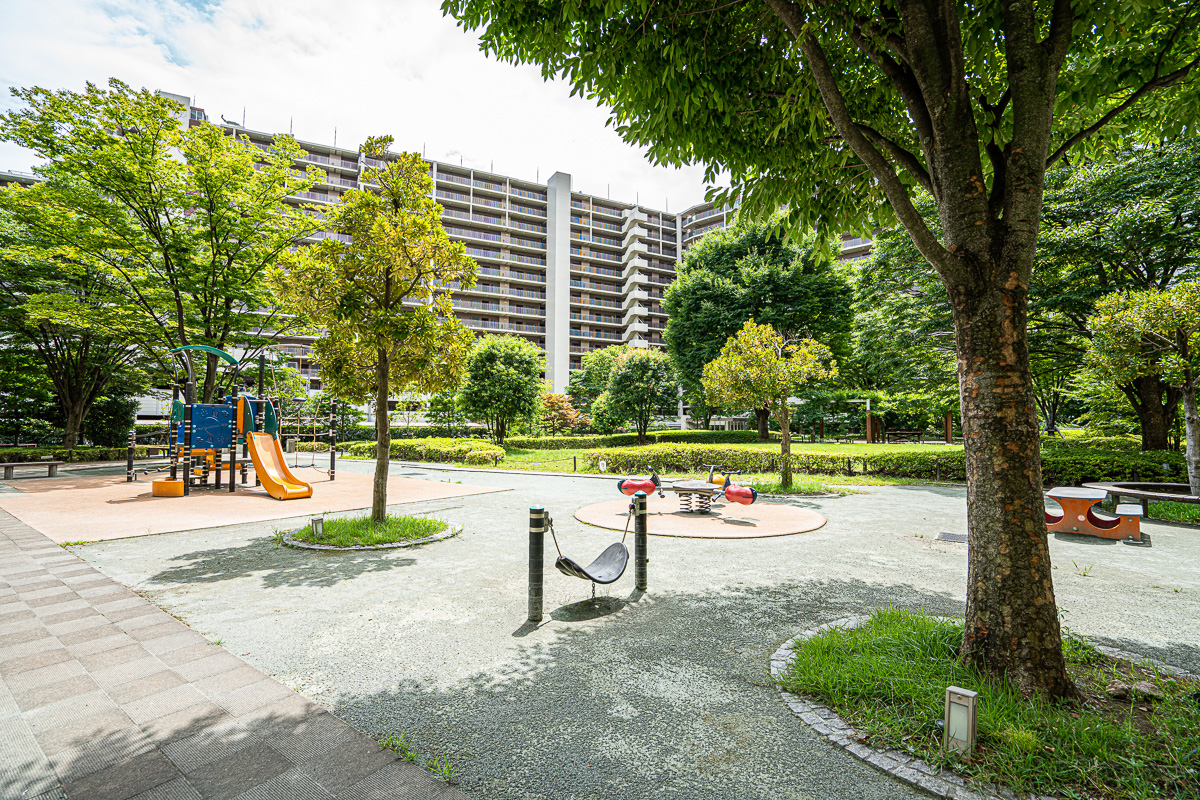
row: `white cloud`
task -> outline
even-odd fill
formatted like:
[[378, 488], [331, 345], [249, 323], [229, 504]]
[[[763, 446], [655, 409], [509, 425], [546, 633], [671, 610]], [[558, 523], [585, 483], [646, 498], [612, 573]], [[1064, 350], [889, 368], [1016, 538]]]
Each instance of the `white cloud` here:
[[[704, 198], [701, 168], [676, 170], [650, 166], [641, 150], [627, 145], [606, 125], [607, 112], [587, 100], [570, 97], [566, 83], [543, 81], [536, 67], [504, 65], [481, 54], [476, 37], [441, 15], [437, 0], [344, 0], [336, 4], [315, 0], [19, 0], [0, 4], [0, 28], [8, 32], [0, 60], [0, 85], [80, 89], [87, 80], [100, 83], [114, 76], [134, 85], [191, 95], [215, 119], [245, 120], [250, 128], [278, 132], [292, 131], [303, 140], [330, 143], [353, 146], [370, 134], [394, 134], [399, 148], [425, 152], [428, 157], [543, 181], [555, 170], [573, 174], [575, 188], [603, 196], [611, 190], [613, 198], [679, 210]], [[35, 161], [31, 153], [0, 143], [0, 168], [26, 169]], [[0, 109], [13, 107], [14, 99], [4, 93]]]

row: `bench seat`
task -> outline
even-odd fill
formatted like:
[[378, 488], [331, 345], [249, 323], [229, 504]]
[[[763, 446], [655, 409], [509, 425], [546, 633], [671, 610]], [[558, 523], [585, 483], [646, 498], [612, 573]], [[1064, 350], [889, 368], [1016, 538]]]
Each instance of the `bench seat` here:
[[48, 477], [56, 477], [58, 468], [61, 465], [66, 462], [58, 461], [38, 461], [34, 462], [9, 462], [0, 464], [3, 468], [4, 480], [13, 479], [15, 467], [30, 467], [43, 466], [48, 469]]

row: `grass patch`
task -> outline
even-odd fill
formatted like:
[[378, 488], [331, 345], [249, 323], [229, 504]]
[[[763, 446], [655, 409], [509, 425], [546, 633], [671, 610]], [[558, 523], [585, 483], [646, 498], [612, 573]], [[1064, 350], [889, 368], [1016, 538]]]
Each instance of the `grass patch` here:
[[[980, 781], [1004, 783], [1020, 792], [1052, 794], [1065, 798], [1195, 798], [1200, 796], [1200, 699], [1200, 682], [1176, 680], [1102, 655], [1083, 639], [1068, 633], [1063, 641], [1068, 668], [1086, 699], [1079, 705], [1030, 700], [959, 662], [963, 625], [895, 609], [881, 609], [859, 628], [824, 632], [797, 647], [795, 660], [780, 677], [780, 684], [790, 691], [817, 696], [867, 736], [870, 745], [897, 748]], [[969, 763], [943, 750], [936, 721], [942, 718], [945, 686], [959, 685], [980, 692], [977, 750]], [[1155, 703], [1107, 698], [1104, 689], [1113, 679], [1128, 683], [1152, 679], [1166, 697]]]
[[1200, 525], [1200, 504], [1194, 504], [1165, 501], [1149, 503], [1149, 517], [1158, 520], [1173, 522], [1195, 524]]
[[295, 539], [309, 543], [341, 547], [382, 545], [419, 539], [439, 533], [447, 529], [448, 524], [441, 520], [399, 515], [388, 515], [383, 523], [376, 525], [367, 517], [341, 518], [325, 518], [323, 533], [320, 537], [315, 536], [310, 526], [303, 527], [293, 534]]

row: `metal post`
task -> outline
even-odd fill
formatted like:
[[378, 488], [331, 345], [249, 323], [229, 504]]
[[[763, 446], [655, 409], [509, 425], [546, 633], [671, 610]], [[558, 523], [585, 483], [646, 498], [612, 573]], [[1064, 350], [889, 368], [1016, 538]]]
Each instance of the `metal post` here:
[[535, 623], [541, 622], [543, 618], [543, 582], [544, 538], [546, 527], [546, 512], [543, 506], [532, 506], [529, 511], [529, 520], [528, 621]]
[[[234, 494], [237, 481], [238, 458], [237, 454], [238, 440], [238, 426], [240, 421], [238, 417], [238, 398], [239, 392], [236, 380], [231, 391], [230, 402], [232, 411], [231, 418], [231, 438], [230, 455], [229, 484], [228, 491]], [[239, 369], [239, 380], [240, 378], [240, 367]]]
[[647, 588], [647, 496], [645, 492], [639, 491], [634, 495], [635, 569], [635, 588], [644, 592]]
[[330, 451], [329, 479], [332, 483], [335, 479], [336, 440], [336, 421], [335, 414], [336, 400], [331, 399], [330, 422]]
[[577, 472], [578, 470], [577, 460], [577, 456], [573, 456], [573, 472]]
[[[183, 421], [183, 448], [184, 452], [183, 463], [184, 470], [183, 481], [183, 494], [186, 496], [190, 494], [190, 490], [192, 478], [193, 462], [191, 442], [192, 442], [192, 405], [191, 401], [185, 401]], [[185, 397], [192, 397], [190, 382], [185, 392]]]
[[223, 455], [223, 448], [214, 448], [215, 480], [215, 489], [219, 491], [222, 487]]
[[[178, 431], [175, 426], [172, 416], [168, 416], [168, 449], [170, 464], [170, 479], [173, 481], [177, 479], [178, 455]], [[174, 403], [179, 399], [179, 388], [178, 384], [174, 384], [172, 394], [172, 413], [173, 415]]]
[[126, 464], [127, 470], [127, 482], [132, 482], [134, 479], [134, 450], [136, 442], [136, 428], [130, 430], [128, 444]]

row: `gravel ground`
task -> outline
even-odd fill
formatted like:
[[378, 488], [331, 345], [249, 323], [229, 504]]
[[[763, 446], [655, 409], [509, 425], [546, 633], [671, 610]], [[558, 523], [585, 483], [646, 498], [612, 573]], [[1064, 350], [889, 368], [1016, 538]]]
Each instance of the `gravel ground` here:
[[[794, 718], [767, 681], [769, 655], [788, 637], [806, 628], [885, 604], [961, 616], [967, 546], [935, 540], [937, 532], [965, 530], [965, 490], [953, 487], [871, 487], [849, 497], [792, 501], [824, 513], [831, 522], [818, 531], [791, 537], [729, 541], [650, 538], [649, 591], [642, 597], [632, 587], [632, 569], [598, 602], [588, 601], [589, 584], [547, 571], [546, 620], [541, 626], [524, 625], [527, 508], [542, 503], [554, 513], [564, 553], [588, 561], [616, 537], [572, 520], [575, 508], [614, 496], [612, 480], [394, 467], [422, 477], [513, 489], [509, 492], [398, 506], [394, 510], [438, 516], [464, 528], [461, 536], [429, 546], [391, 553], [322, 554], [274, 547], [271, 531], [307, 522], [294, 520], [143, 537], [72, 548], [95, 566], [369, 733], [406, 733], [421, 754], [447, 754], [458, 768], [462, 790], [478, 798], [897, 798], [922, 796], [823, 742]], [[1056, 535], [1051, 541], [1058, 599], [1072, 630], [1200, 672], [1200, 529], [1148, 524], [1154, 547], [1140, 548], [1089, 538]], [[346, 461], [338, 469], [369, 471], [370, 464]]]

